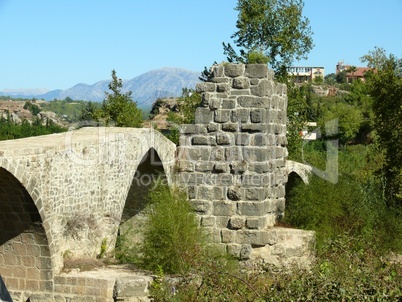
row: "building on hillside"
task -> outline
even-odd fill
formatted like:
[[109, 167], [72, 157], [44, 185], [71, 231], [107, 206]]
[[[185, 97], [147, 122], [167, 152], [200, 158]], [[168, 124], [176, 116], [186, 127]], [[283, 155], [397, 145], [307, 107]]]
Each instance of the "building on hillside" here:
[[317, 77], [321, 77], [323, 79], [325, 75], [325, 71], [324, 67], [288, 67], [287, 70], [289, 75], [293, 77], [295, 82], [300, 82], [298, 83], [314, 81]]
[[370, 70], [372, 70], [371, 68], [367, 67], [358, 67], [350, 65], [345, 65], [343, 61], [340, 61], [336, 66], [336, 74], [338, 74], [342, 72], [346, 72], [346, 79], [347, 83], [350, 83], [354, 80], [359, 79], [364, 82], [365, 80], [365, 73]]

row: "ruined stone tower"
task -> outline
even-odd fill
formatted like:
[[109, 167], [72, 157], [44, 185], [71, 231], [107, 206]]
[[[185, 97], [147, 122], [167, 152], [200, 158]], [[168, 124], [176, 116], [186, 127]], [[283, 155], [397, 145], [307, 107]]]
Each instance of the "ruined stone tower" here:
[[210, 81], [198, 84], [197, 91], [202, 93], [202, 106], [196, 109], [195, 124], [182, 126], [178, 156], [179, 182], [187, 188], [188, 195], [200, 218], [201, 225], [209, 229], [213, 235], [215, 241], [225, 246], [228, 252], [242, 259], [261, 258], [269, 262], [276, 263], [283, 259], [302, 258], [308, 255], [315, 236], [310, 232], [274, 227], [277, 221], [284, 215], [285, 203], [285, 185], [287, 181], [286, 163], [287, 151], [286, 126], [287, 86], [273, 81], [273, 71], [267, 69], [267, 65], [259, 64], [222, 64], [211, 67], [212, 77]]

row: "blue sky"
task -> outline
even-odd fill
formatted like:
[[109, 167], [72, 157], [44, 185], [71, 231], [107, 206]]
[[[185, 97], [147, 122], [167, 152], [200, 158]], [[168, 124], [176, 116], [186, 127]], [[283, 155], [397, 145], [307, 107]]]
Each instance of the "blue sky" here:
[[[111, 70], [115, 69], [120, 78], [129, 79], [151, 70], [163, 67], [177, 67], [200, 72], [215, 61], [220, 62], [225, 60], [222, 49], [222, 42], [232, 42], [230, 37], [236, 30], [237, 11], [233, 10], [238, 0], [58, 0], [0, 0], [0, 90], [26, 88], [67, 89], [78, 83], [92, 84], [100, 80], [110, 79]], [[402, 58], [402, 0], [305, 0], [304, 16], [310, 19], [315, 47], [310, 53], [307, 61], [295, 62], [294, 66], [323, 66], [326, 74], [334, 72], [336, 63], [341, 60], [350, 65], [363, 66], [359, 59], [377, 46], [382, 47], [388, 52]]]

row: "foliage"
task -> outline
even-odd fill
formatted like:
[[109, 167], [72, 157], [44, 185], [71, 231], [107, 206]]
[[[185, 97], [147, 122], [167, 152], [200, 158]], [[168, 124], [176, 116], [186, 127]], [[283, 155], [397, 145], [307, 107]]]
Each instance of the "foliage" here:
[[201, 101], [201, 95], [193, 90], [187, 88], [183, 88], [182, 92], [182, 96], [177, 100], [177, 110], [178, 114], [170, 111], [168, 117], [168, 121], [178, 124], [189, 124], [194, 123], [195, 118], [195, 114], [196, 108], [200, 107]]
[[38, 117], [34, 119], [32, 123], [27, 120], [23, 120], [20, 124], [12, 121], [9, 115], [7, 118], [1, 117], [0, 120], [0, 140], [5, 140], [22, 138], [34, 136], [44, 135], [54, 133], [58, 133], [66, 131], [67, 129], [57, 125], [52, 121], [47, 119], [48, 120], [44, 121]]
[[119, 251], [120, 256], [122, 252], [126, 254], [125, 259], [120, 259], [136, 263], [141, 267], [155, 271], [162, 269], [166, 273], [187, 273], [197, 266], [196, 262], [200, 260], [203, 256], [206, 243], [206, 235], [200, 227], [194, 211], [187, 200], [186, 194], [175, 188], [170, 190], [166, 185], [159, 183], [154, 190], [150, 191], [148, 208], [147, 210], [148, 216], [143, 229], [144, 239], [140, 248], [127, 251]]
[[[93, 107], [93, 112], [96, 109], [100, 108], [100, 104], [81, 100], [73, 100], [67, 96], [64, 100], [59, 100], [55, 99], [52, 101], [40, 104], [41, 109], [45, 111], [50, 111], [54, 112], [58, 115], [63, 117], [66, 121], [71, 122], [77, 122], [82, 120], [82, 114], [85, 109], [89, 106]], [[91, 120], [88, 116], [83, 120]]]
[[183, 88], [182, 95], [177, 101], [177, 109], [175, 112], [169, 111], [167, 120], [172, 124], [170, 127], [169, 133], [165, 135], [176, 144], [178, 144], [180, 135], [179, 130], [179, 125], [184, 124], [189, 124], [194, 123], [195, 117], [195, 113], [196, 109], [200, 106], [201, 102], [201, 95], [193, 90], [187, 88]]
[[23, 108], [24, 109], [28, 110], [35, 116], [41, 111], [39, 107], [35, 104], [34, 104], [30, 101], [26, 101]]
[[373, 99], [373, 111], [375, 116], [374, 123], [374, 128], [377, 134], [379, 145], [385, 152], [385, 162], [381, 173], [386, 177], [387, 189], [387, 201], [390, 203], [396, 203], [402, 206], [402, 149], [401, 145], [402, 137], [402, 59], [398, 59], [394, 55], [386, 56], [385, 49], [377, 48], [362, 58], [367, 62], [369, 66], [376, 69], [367, 75], [368, 90]]
[[131, 91], [124, 93], [121, 92], [122, 86], [123, 88], [122, 80], [116, 76], [116, 71], [112, 69], [112, 80], [109, 85], [109, 89], [113, 92], [111, 93], [106, 92], [106, 97], [102, 104], [102, 108], [94, 113], [94, 119], [99, 122], [103, 121], [108, 125], [112, 124], [118, 127], [141, 127], [143, 121], [142, 118], [142, 111], [137, 108], [136, 102], [133, 101], [131, 97], [132, 92]]
[[[359, 145], [347, 147], [339, 153], [339, 172], [337, 184], [330, 183], [316, 176], [312, 177], [308, 187], [300, 182], [287, 191], [287, 204], [285, 221], [290, 225], [300, 228], [313, 230], [317, 231], [318, 249], [323, 249], [322, 245], [325, 240], [342, 234], [359, 237], [362, 244], [370, 245], [378, 251], [386, 247], [402, 251], [402, 240], [394, 235], [402, 232], [402, 222], [398, 218], [402, 212], [397, 209], [388, 207], [384, 202], [384, 194], [385, 183], [374, 176], [374, 172], [382, 160], [380, 154], [371, 146], [366, 147]], [[306, 161], [321, 168], [326, 156], [325, 151], [317, 144], [310, 144], [304, 149]]]
[[300, 134], [305, 127], [307, 121], [311, 118], [310, 105], [311, 98], [310, 89], [309, 85], [296, 85], [292, 82], [288, 81], [288, 105], [287, 112], [288, 114], [287, 133], [289, 158], [296, 160], [300, 160], [301, 156], [303, 140]]
[[312, 33], [309, 24], [309, 20], [301, 15], [304, 5], [303, 0], [239, 0], [235, 9], [238, 11], [238, 19], [236, 24], [237, 30], [231, 37], [236, 45], [240, 50], [240, 54], [237, 54], [235, 50], [230, 44], [223, 43], [224, 52], [227, 56], [229, 62], [239, 62], [246, 63], [249, 53], [255, 52], [265, 54], [269, 59], [269, 64], [277, 74], [282, 76], [286, 75], [286, 67], [290, 66], [294, 59], [298, 60], [307, 58], [307, 53], [313, 48]]

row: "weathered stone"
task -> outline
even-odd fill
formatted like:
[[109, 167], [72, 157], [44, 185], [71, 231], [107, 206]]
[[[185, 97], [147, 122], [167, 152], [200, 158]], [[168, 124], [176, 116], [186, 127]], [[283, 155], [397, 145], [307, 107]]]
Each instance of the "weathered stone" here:
[[202, 216], [201, 221], [201, 225], [204, 227], [213, 227], [215, 226], [215, 222], [216, 218], [215, 216]]
[[238, 213], [239, 215], [250, 216], [264, 216], [268, 211], [268, 206], [267, 201], [253, 202], [247, 202], [239, 201], [238, 204]]
[[221, 242], [224, 243], [233, 243], [235, 239], [235, 232], [234, 232], [230, 230], [225, 229], [221, 231]]
[[216, 216], [231, 216], [235, 214], [236, 208], [236, 204], [232, 202], [222, 201], [214, 201], [213, 203], [213, 207], [212, 214]]
[[238, 133], [235, 138], [236, 142], [235, 140], [236, 145], [245, 146], [249, 145], [250, 143], [250, 135], [247, 133]]
[[266, 113], [265, 109], [259, 108], [260, 109], [255, 109], [251, 110], [250, 117], [251, 122], [254, 123], [262, 123], [266, 121]]
[[270, 99], [268, 97], [250, 96], [240, 96], [238, 99], [238, 103], [241, 107], [254, 108], [269, 108], [270, 103]]
[[245, 66], [242, 64], [226, 64], [228, 65], [224, 65], [224, 72], [225, 76], [232, 77], [232, 78], [240, 76], [242, 76], [244, 73]]
[[232, 123], [228, 122], [223, 124], [222, 125], [222, 131], [234, 132], [238, 131], [239, 127], [239, 124], [237, 123]]
[[241, 108], [237, 108], [237, 109], [232, 111], [232, 116], [231, 118], [232, 122], [242, 123], [246, 123], [249, 122], [250, 110], [248, 109]]
[[216, 145], [216, 142], [214, 137], [213, 136], [197, 135], [192, 138], [192, 145], [204, 145], [211, 146]]
[[243, 217], [235, 216], [233, 217], [231, 217], [229, 221], [229, 228], [232, 229], [240, 229], [244, 227], [245, 225], [245, 221]]
[[228, 83], [218, 83], [217, 86], [217, 92], [226, 92], [230, 90], [230, 87]]
[[212, 71], [214, 78], [216, 78], [223, 77], [224, 75], [224, 70], [223, 65], [215, 65], [211, 68], [212, 70]]
[[237, 201], [241, 199], [241, 192], [240, 188], [228, 188], [227, 191], [227, 198], [234, 201]]
[[229, 121], [230, 119], [230, 117], [231, 111], [227, 109], [219, 109], [221, 110], [216, 110], [214, 116], [214, 121], [218, 123], [224, 123]]
[[246, 227], [249, 229], [256, 229], [260, 230], [265, 228], [267, 225], [267, 219], [264, 215], [263, 217], [251, 217], [247, 218], [246, 223]]
[[[250, 90], [252, 94], [253, 95], [261, 97], [264, 97], [271, 96], [273, 92], [274, 88], [274, 86], [273, 81], [270, 81], [266, 79], [262, 80], [261, 80], [258, 85], [252, 86]], [[265, 107], [268, 108], [268, 107], [269, 106]]]
[[215, 132], [220, 130], [220, 124], [213, 123], [209, 123], [211, 124], [208, 124], [207, 128], [208, 132]]
[[242, 245], [240, 252], [240, 258], [241, 260], [245, 260], [250, 259], [250, 258], [252, 251], [252, 246], [249, 244], [244, 244], [246, 245]]
[[232, 87], [236, 89], [245, 89], [249, 88], [250, 84], [249, 79], [246, 77], [238, 77], [233, 79]]
[[203, 83], [198, 83], [196, 86], [196, 90], [198, 93], [207, 92], [212, 92], [216, 91], [216, 84], [208, 82], [201, 82]]
[[228, 172], [228, 164], [224, 162], [219, 162], [215, 163], [213, 170], [216, 173], [224, 173]]
[[208, 124], [213, 121], [213, 112], [211, 112], [209, 108], [206, 108], [198, 107], [195, 113], [195, 123], [198, 124]]
[[245, 75], [250, 78], [263, 78], [267, 77], [268, 71], [269, 73], [268, 66], [265, 64], [247, 64], [245, 67]]
[[233, 139], [233, 135], [229, 133], [223, 132], [218, 132], [216, 135], [216, 143], [219, 145], [230, 145], [232, 143]]
[[236, 106], [236, 100], [229, 99], [225, 99], [223, 100], [222, 100], [221, 104], [221, 108], [224, 109], [234, 109]]

